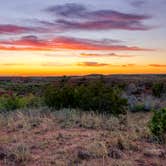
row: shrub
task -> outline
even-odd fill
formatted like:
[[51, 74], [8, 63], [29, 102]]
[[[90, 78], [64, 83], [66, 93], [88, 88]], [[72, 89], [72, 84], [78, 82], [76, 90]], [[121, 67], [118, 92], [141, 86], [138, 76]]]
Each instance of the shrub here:
[[159, 97], [161, 97], [162, 93], [164, 93], [165, 89], [164, 84], [162, 83], [157, 83], [153, 85], [152, 89], [154, 96]]
[[2, 96], [0, 99], [0, 110], [5, 111], [9, 111], [21, 108], [22, 107], [24, 107], [24, 103], [20, 101], [22, 100], [18, 99], [20, 98], [16, 96], [12, 96], [4, 95], [6, 96]]
[[30, 95], [25, 96], [19, 99], [23, 101], [25, 106], [28, 108], [37, 108], [43, 105], [43, 99], [40, 97], [35, 96], [32, 94], [28, 94]]
[[127, 101], [126, 100], [121, 98], [120, 90], [116, 88], [103, 86], [105, 85], [101, 83], [97, 83], [95, 84], [91, 84], [88, 86], [83, 86], [78, 88], [76, 98], [78, 101], [77, 103], [79, 108], [83, 109], [84, 110], [90, 110], [97, 111], [100, 113], [107, 113], [118, 114], [125, 113], [125, 108], [123, 107], [127, 105]]
[[68, 88], [57, 88], [53, 86], [50, 86], [50, 88], [49, 86], [45, 92], [44, 99], [47, 106], [52, 108], [59, 109], [64, 107], [68, 108], [66, 107], [70, 107], [71, 103], [68, 102], [73, 98], [73, 97], [71, 93], [71, 90]]
[[66, 108], [79, 108], [85, 111], [96, 111], [100, 113], [111, 113], [115, 115], [122, 114], [123, 114], [127, 111], [125, 111], [125, 106], [127, 106], [127, 100], [122, 98], [120, 90], [117, 88], [110, 87], [106, 87], [103, 83], [99, 82], [95, 82], [97, 83], [92, 83], [86, 86], [85, 85], [81, 85], [76, 87], [65, 86], [60, 88], [57, 88], [52, 86], [48, 87], [46, 91], [44, 96], [46, 105], [49, 107], [57, 109]]
[[22, 108], [26, 108], [39, 107], [41, 104], [42, 106], [42, 99], [38, 97], [36, 97], [32, 95], [24, 96], [22, 97], [14, 95], [10, 96], [9, 95], [5, 95], [0, 97], [0, 111], [6, 112]]
[[140, 112], [145, 111], [145, 107], [144, 104], [138, 104], [134, 106], [131, 111], [134, 112]]
[[150, 125], [149, 125], [151, 133], [158, 138], [160, 138], [158, 139], [164, 141], [166, 137], [166, 108], [162, 109], [158, 110], [160, 111], [154, 111], [154, 114], [150, 122]]
[[154, 109], [152, 108], [154, 107], [147, 105], [145, 104], [147, 103], [139, 103], [137, 104], [131, 108], [131, 112], [149, 112]]

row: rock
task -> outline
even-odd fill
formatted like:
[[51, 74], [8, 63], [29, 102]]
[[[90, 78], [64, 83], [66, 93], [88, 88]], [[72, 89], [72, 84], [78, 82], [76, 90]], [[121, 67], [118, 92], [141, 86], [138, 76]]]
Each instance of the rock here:
[[146, 96], [144, 100], [146, 100], [143, 102], [145, 102], [144, 106], [145, 104], [145, 110], [148, 111], [152, 110], [154, 107], [154, 102], [152, 96], [148, 95], [149, 96]]
[[91, 155], [88, 151], [84, 150], [79, 150], [77, 156], [79, 159], [83, 160], [87, 160], [91, 158]]
[[16, 154], [12, 153], [10, 154], [9, 154], [8, 158], [10, 161], [14, 161], [14, 163], [17, 159], [17, 158]]
[[130, 83], [127, 88], [127, 92], [128, 94], [132, 94], [137, 92], [137, 88], [135, 84], [134, 83]]
[[161, 149], [145, 149], [144, 151], [144, 155], [148, 157], [165, 157], [166, 155], [165, 151]]
[[138, 166], [145, 166], [145, 164], [146, 164], [144, 160], [140, 159], [136, 159], [135, 161], [137, 162]]
[[109, 153], [108, 151], [108, 156], [114, 159], [118, 159], [122, 158], [122, 152], [119, 150], [114, 148], [110, 148]]
[[137, 97], [136, 97], [133, 95], [132, 95], [128, 97], [128, 103], [130, 107], [131, 111], [135, 106], [136, 104], [137, 106], [138, 101]]
[[4, 149], [0, 147], [0, 160], [6, 159], [4, 158], [7, 157], [7, 153]]

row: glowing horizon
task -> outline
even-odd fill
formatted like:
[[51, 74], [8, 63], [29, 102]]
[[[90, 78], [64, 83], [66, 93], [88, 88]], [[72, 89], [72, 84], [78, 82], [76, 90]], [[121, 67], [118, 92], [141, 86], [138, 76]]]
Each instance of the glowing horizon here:
[[119, 0], [108, 2], [103, 2], [96, 0], [90, 2], [86, 2], [82, 0], [73, 0], [69, 2], [65, 0], [58, 2], [54, 2], [50, 0], [43, 2], [36, 0], [25, 2], [21, 0], [17, 0], [13, 3], [7, 0], [1, 4], [0, 13], [2, 20], [0, 24], [0, 76], [49, 76], [72, 75], [101, 74], [166, 74], [166, 50], [165, 46], [166, 40], [164, 34], [166, 34], [166, 23], [165, 19], [166, 15], [166, 4], [164, 0], [160, 0], [157, 2], [137, 0], [126, 0], [128, 1]]

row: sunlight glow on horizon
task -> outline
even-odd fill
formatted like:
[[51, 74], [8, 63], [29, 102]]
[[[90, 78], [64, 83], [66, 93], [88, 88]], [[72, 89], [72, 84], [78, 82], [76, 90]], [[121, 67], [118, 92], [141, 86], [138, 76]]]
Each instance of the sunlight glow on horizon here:
[[[110, 2], [101, 2], [98, 0], [86, 3], [81, 0], [73, 0], [69, 3], [64, 0], [60, 2], [53, 2], [49, 0], [45, 3], [38, 0], [31, 0], [27, 3], [19, 0], [15, 0], [15, 4], [10, 2], [10, 6], [2, 2], [3, 10], [0, 11], [0, 15], [2, 18], [0, 25], [0, 76], [48, 76], [71, 75], [102, 74], [166, 74], [166, 50], [165, 45], [166, 41], [164, 33], [166, 34], [166, 24], [165, 19], [166, 15], [164, 5], [164, 1], [154, 2], [148, 0], [138, 6], [134, 6], [133, 0], [127, 0], [125, 4], [123, 0], [118, 0]], [[152, 7], [156, 7], [164, 14], [158, 14]], [[40, 5], [35, 7], [40, 1]], [[28, 13], [32, 13], [31, 17]], [[16, 8], [21, 9], [16, 11]], [[7, 11], [9, 14], [5, 15]], [[25, 13], [23, 9], [24, 5]], [[139, 0], [137, 4], [139, 5]]]

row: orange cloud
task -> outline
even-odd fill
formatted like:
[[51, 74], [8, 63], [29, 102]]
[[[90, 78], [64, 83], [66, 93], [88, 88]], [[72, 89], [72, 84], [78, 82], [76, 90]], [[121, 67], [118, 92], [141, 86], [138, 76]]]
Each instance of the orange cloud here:
[[134, 57], [131, 55], [120, 55], [115, 53], [101, 54], [94, 54], [86, 53], [82, 53], [79, 55], [83, 56], [87, 57], [85, 56], [90, 57], [99, 57], [104, 56], [117, 57], [123, 57], [121, 58], [126, 57]]
[[23, 66], [25, 64], [17, 63], [7, 63], [3, 64], [0, 64], [0, 66]]
[[64, 64], [56, 62], [49, 62], [41, 64], [41, 66], [48, 67], [65, 67], [69, 65], [65, 64]]
[[110, 64], [103, 63], [93, 62], [83, 62], [76, 64], [79, 66], [95, 67], [98, 67], [109, 66]]
[[150, 49], [141, 48], [136, 46], [130, 47], [130, 46], [114, 44], [112, 43], [105, 42], [102, 40], [96, 40], [84, 39], [68, 37], [57, 37], [53, 39], [47, 40], [49, 39], [39, 39], [35, 36], [27, 36], [18, 40], [2, 41], [0, 41], [0, 50], [6, 50], [11, 51], [15, 50], [22, 51], [26, 50], [35, 51], [42, 50], [49, 51], [53, 51], [58, 49], [69, 50], [106, 50], [121, 51], [119, 50], [128, 51], [149, 51]]
[[149, 66], [154, 67], [166, 67], [166, 64], [149, 64]]
[[126, 65], [122, 65], [122, 67], [132, 67], [137, 65], [135, 64], [124, 64]]

